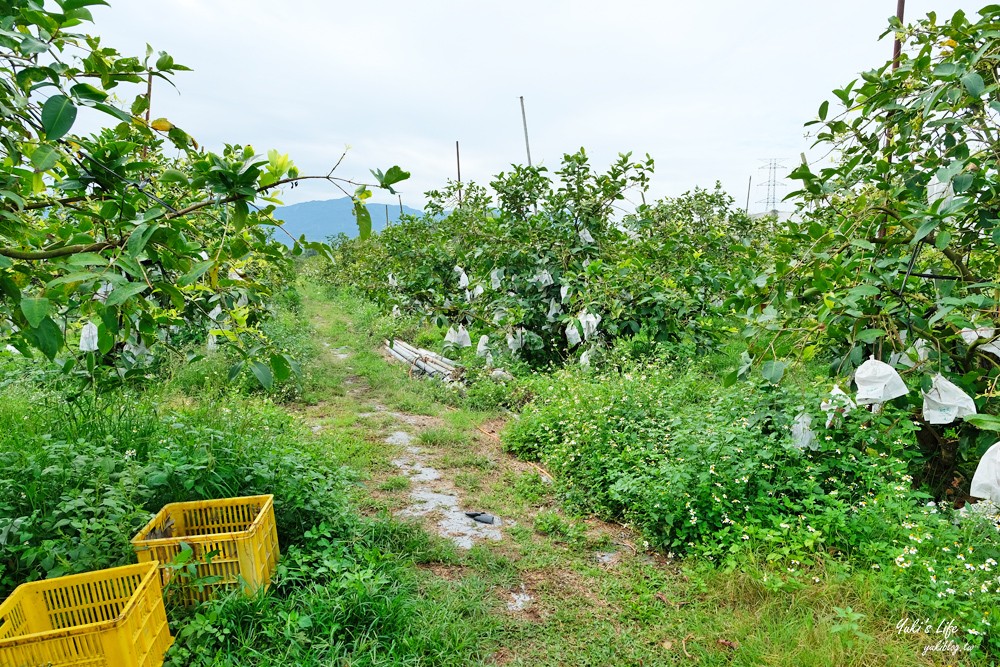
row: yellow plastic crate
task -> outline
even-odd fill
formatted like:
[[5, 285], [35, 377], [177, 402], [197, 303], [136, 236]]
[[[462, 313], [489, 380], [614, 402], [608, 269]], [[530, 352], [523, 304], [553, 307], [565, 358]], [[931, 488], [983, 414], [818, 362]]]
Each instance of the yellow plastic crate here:
[[157, 570], [158, 562], [144, 563], [33, 582], [19, 586], [0, 607], [0, 667], [158, 667], [173, 640], [168, 627]]
[[[218, 577], [215, 582], [201, 587], [185, 584], [177, 586], [182, 602], [188, 604], [209, 599], [217, 589], [232, 587], [242, 578], [245, 594], [249, 595], [268, 587], [279, 556], [279, 550], [273, 506], [273, 495], [254, 496], [167, 504], [133, 539], [132, 544], [140, 562], [160, 561], [161, 583], [166, 587], [173, 573], [162, 564], [171, 562], [182, 551], [182, 543], [192, 548], [197, 578]], [[214, 551], [218, 552], [208, 561], [207, 555]]]

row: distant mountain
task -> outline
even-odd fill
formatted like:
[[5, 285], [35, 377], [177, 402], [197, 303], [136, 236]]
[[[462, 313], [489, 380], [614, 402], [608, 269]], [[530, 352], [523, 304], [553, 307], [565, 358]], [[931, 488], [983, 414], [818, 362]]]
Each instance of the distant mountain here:
[[[353, 213], [353, 203], [349, 196], [337, 199], [310, 201], [276, 208], [273, 214], [276, 219], [282, 220], [284, 229], [297, 240], [303, 233], [308, 241], [325, 241], [330, 237], [343, 233], [352, 238], [358, 236], [358, 228]], [[390, 224], [398, 222], [401, 208], [397, 205], [367, 204], [371, 214], [373, 231], [381, 231], [386, 225], [386, 214], [387, 210]], [[423, 212], [403, 205], [402, 209], [404, 214], [421, 216]], [[277, 240], [290, 244], [290, 239], [279, 231], [274, 235]]]

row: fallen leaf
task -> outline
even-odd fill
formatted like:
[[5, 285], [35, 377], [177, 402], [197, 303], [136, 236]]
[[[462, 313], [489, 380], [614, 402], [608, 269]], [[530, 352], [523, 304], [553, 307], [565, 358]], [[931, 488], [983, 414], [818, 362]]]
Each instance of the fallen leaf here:
[[669, 640], [664, 640], [661, 644], [662, 647], [667, 650], [672, 650], [674, 645], [674, 641], [667, 639]]
[[739, 648], [738, 642], [728, 640], [724, 639], [720, 639], [716, 642], [719, 644], [730, 649], [735, 650]]

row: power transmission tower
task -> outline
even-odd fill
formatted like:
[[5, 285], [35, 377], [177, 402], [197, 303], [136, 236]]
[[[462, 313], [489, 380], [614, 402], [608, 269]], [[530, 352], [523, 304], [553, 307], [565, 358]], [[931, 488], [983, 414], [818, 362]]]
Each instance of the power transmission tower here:
[[766, 164], [759, 169], [762, 171], [767, 169], [767, 177], [766, 181], [757, 187], [766, 188], [766, 198], [756, 202], [765, 205], [765, 213], [777, 212], [777, 205], [779, 200], [778, 193], [778, 188], [785, 188], [784, 184], [779, 182], [778, 170], [785, 168], [782, 158], [771, 158], [763, 160]]

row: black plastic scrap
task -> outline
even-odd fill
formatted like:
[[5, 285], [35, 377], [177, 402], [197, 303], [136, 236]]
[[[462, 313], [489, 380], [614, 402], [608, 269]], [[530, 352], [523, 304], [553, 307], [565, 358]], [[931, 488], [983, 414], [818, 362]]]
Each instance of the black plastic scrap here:
[[492, 515], [484, 512], [465, 512], [466, 516], [467, 516], [478, 522], [486, 524], [493, 524], [496, 518]]

